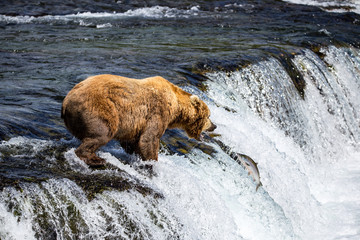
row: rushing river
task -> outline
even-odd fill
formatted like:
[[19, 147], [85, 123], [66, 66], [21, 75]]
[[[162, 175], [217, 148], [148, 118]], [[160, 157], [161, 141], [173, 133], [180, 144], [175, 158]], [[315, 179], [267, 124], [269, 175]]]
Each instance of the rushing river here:
[[[1, 1], [0, 6], [0, 239], [183, 239], [187, 240], [274, 239], [360, 239], [360, 18], [359, 1], [296, 1], [244, 0], [234, 1], [138, 1], [53, 0], [49, 1]], [[108, 73], [137, 78], [159, 75], [203, 99], [212, 111], [211, 119], [219, 127], [204, 142], [188, 139], [182, 130], [168, 130], [162, 138], [158, 162], [142, 162], [135, 156], [128, 156], [114, 140], [97, 153], [108, 161], [102, 169], [91, 169], [73, 153], [79, 143], [66, 129], [60, 116], [61, 103], [66, 94], [75, 84], [89, 76]], [[258, 163], [262, 185], [256, 192], [256, 184], [246, 170], [230, 155], [235, 152], [248, 156]]]

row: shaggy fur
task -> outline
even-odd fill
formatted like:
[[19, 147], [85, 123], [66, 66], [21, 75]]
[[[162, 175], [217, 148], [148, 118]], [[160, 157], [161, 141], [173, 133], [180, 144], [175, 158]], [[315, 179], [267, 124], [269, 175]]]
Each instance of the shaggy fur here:
[[189, 137], [198, 139], [202, 131], [216, 129], [209, 119], [210, 112], [206, 104], [196, 96], [188, 93], [159, 76], [138, 80], [112, 75], [98, 75], [86, 79], [75, 86], [64, 99], [62, 107], [62, 117], [68, 130], [76, 137], [82, 141], [81, 145], [75, 151], [78, 157], [90, 165], [102, 165], [106, 162], [95, 154], [96, 150], [107, 143], [112, 139], [117, 139], [125, 150], [129, 153], [135, 152], [144, 160], [158, 160], [159, 141], [167, 128], [181, 128], [185, 130]]

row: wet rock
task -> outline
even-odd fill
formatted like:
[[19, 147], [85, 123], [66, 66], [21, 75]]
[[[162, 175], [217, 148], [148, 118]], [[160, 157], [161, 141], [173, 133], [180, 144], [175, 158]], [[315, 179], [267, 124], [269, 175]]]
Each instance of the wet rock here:
[[171, 154], [175, 154], [184, 155], [189, 153], [192, 149], [196, 148], [209, 155], [211, 155], [216, 152], [213, 147], [203, 142], [188, 138], [184, 132], [180, 130], [176, 129], [170, 129], [172, 130], [167, 130], [161, 139], [161, 143], [163, 148], [168, 152]]
[[294, 56], [294, 55], [287, 53], [283, 53], [281, 54], [276, 56], [276, 57], [280, 62], [281, 63], [293, 82], [301, 97], [304, 99], [306, 83], [305, 80], [302, 75], [292, 61], [292, 59]]

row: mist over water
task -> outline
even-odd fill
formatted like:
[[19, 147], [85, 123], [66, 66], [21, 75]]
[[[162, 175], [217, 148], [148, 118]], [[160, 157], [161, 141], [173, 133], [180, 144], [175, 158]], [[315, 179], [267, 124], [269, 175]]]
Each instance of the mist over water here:
[[[356, 12], [356, 3], [349, 2], [352, 8], [342, 7], [342, 12], [330, 10], [322, 3], [319, 9], [312, 0], [301, 4], [277, 1], [205, 1], [174, 3], [113, 2], [79, 1], [75, 7], [67, 1], [60, 2], [30, 3], [5, 3], [0, 12], [0, 239], [358, 239], [360, 235], [360, 100], [358, 96], [360, 85], [359, 16]], [[212, 121], [217, 125], [216, 134], [201, 142], [187, 138], [182, 130], [168, 130], [162, 138], [158, 162], [142, 162], [135, 156], [128, 156], [116, 141], [112, 141], [97, 153], [108, 162], [104, 169], [91, 169], [74, 154], [79, 143], [65, 128], [60, 115], [61, 103], [68, 91], [87, 76], [108, 73], [137, 78], [160, 75], [203, 99], [210, 108]], [[258, 164], [262, 185], [256, 192], [256, 184], [246, 170], [231, 157], [231, 152], [245, 154]]]

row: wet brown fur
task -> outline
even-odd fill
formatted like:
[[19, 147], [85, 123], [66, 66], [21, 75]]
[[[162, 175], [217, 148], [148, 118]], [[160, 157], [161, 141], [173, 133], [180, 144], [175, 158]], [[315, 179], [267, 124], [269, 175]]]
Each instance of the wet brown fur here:
[[66, 126], [73, 135], [82, 141], [81, 145], [75, 151], [78, 157], [90, 165], [102, 165], [106, 162], [95, 154], [98, 148], [104, 145], [112, 139], [117, 139], [125, 150], [130, 153], [136, 152], [144, 160], [158, 160], [159, 141], [167, 128], [183, 128], [190, 137], [198, 139], [202, 131], [213, 130], [214, 126], [209, 119], [210, 112], [206, 104], [196, 96], [188, 93], [161, 77], [152, 77], [139, 80], [113, 75], [97, 75], [86, 79], [75, 86], [64, 99], [61, 113]]

